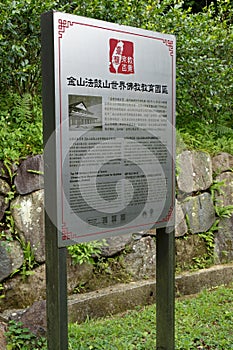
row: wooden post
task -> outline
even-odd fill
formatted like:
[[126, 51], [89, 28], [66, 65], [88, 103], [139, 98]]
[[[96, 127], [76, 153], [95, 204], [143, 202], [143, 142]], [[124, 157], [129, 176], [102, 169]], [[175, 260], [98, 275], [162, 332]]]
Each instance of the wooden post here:
[[[53, 11], [42, 14], [41, 18], [42, 68], [42, 82], [43, 112], [44, 160], [44, 177], [45, 199], [45, 236], [46, 258], [46, 270], [47, 298], [46, 302], [47, 308], [47, 328], [48, 350], [68, 350], [68, 323], [67, 300], [67, 275], [66, 248], [59, 248], [58, 243], [57, 206], [57, 173], [56, 147], [55, 100], [55, 85], [54, 62], [54, 42]], [[49, 147], [45, 146], [49, 143]]]
[[175, 350], [175, 278], [175, 253], [174, 244], [175, 240], [174, 233], [174, 228], [167, 229], [163, 228], [161, 229], [157, 229], [156, 238], [156, 350]]
[[67, 276], [66, 248], [57, 248], [57, 236], [52, 228], [51, 225], [48, 225], [49, 218], [47, 216], [46, 235], [46, 286], [47, 296], [46, 300], [47, 316], [47, 334], [48, 350], [68, 350], [68, 327], [67, 294]]

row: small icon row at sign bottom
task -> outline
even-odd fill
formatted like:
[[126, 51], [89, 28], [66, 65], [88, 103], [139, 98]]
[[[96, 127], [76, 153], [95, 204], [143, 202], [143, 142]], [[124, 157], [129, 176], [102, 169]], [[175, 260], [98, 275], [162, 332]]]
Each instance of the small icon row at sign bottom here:
[[109, 222], [113, 223], [120, 222], [118, 221], [122, 222], [126, 220], [126, 216], [125, 214], [122, 214], [118, 215], [113, 215], [109, 217], [106, 216], [102, 218], [102, 223], [104, 224], [108, 224]]
[[107, 225], [112, 224], [116, 224], [121, 222], [121, 223], [125, 222], [126, 218], [126, 214], [119, 214], [117, 215], [105, 216], [97, 218], [89, 218], [88, 221], [89, 224], [95, 224], [93, 225], [100, 224]]

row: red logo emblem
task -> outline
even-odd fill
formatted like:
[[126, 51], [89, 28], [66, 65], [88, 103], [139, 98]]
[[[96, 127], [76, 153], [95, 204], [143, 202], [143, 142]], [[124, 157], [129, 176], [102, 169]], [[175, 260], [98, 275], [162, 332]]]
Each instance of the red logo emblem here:
[[111, 73], [120, 74], [133, 74], [134, 72], [134, 46], [133, 42], [125, 41], [124, 40], [110, 39], [109, 44], [109, 69]]

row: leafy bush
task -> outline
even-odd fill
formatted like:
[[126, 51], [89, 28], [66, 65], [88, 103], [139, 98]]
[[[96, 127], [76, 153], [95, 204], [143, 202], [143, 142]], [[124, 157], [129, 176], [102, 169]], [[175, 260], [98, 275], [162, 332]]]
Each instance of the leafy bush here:
[[40, 82], [41, 78], [40, 65], [40, 14], [53, 8], [55, 9], [57, 5], [57, 2], [48, 0], [42, 2], [37, 0], [17, 1], [6, 0], [0, 3], [0, 21], [1, 25], [0, 38], [0, 69], [1, 79], [0, 92], [7, 90], [13, 91], [21, 95], [26, 92], [34, 94], [40, 92]]
[[70, 246], [67, 248], [70, 255], [74, 264], [78, 264], [89, 263], [94, 264], [94, 257], [98, 257], [101, 252], [101, 247], [106, 244], [104, 240], [102, 241], [94, 241], [87, 243], [81, 243], [74, 245]]
[[[232, 94], [233, 86], [232, 63], [233, 41], [233, 6], [231, 0], [220, 0], [212, 4], [209, 0], [208, 5], [202, 12], [194, 13], [180, 0], [150, 0], [146, 1], [130, 0], [95, 0], [85, 1], [75, 0], [71, 2], [54, 0], [48, 0], [41, 2], [37, 0], [17, 1], [6, 0], [0, 3], [0, 72], [1, 76], [0, 91], [0, 125], [2, 144], [0, 151], [0, 160], [5, 158], [13, 160], [42, 150], [41, 122], [41, 104], [38, 97], [41, 92], [40, 31], [40, 14], [53, 9], [122, 24], [129, 25], [176, 35], [177, 45], [177, 126], [184, 138], [187, 147], [208, 150], [214, 153], [225, 151], [232, 153], [232, 113], [233, 107]], [[29, 116], [28, 99], [25, 95], [30, 96], [31, 111]], [[186, 5], [194, 6], [192, 1], [188, 1]]]
[[46, 339], [44, 338], [38, 338], [27, 329], [22, 327], [22, 323], [11, 320], [9, 323], [8, 330], [6, 334], [7, 338], [7, 350], [46, 350]]
[[200, 127], [214, 131], [218, 137], [224, 134], [232, 137], [232, 111], [233, 103], [231, 98], [232, 94], [233, 81], [232, 72], [231, 53], [233, 49], [233, 33], [232, 28], [227, 26], [227, 23], [219, 22], [219, 18], [212, 17], [212, 12], [210, 11], [196, 15], [184, 14], [177, 23], [178, 33], [176, 28], [174, 32], [177, 36], [177, 126], [189, 132]]
[[42, 119], [41, 102], [39, 98], [30, 94], [25, 94], [21, 96], [16, 93], [8, 93], [0, 95], [0, 135], [1, 141], [0, 154], [0, 158], [7, 162], [17, 161], [21, 158], [25, 157], [30, 154], [37, 154], [42, 152]]

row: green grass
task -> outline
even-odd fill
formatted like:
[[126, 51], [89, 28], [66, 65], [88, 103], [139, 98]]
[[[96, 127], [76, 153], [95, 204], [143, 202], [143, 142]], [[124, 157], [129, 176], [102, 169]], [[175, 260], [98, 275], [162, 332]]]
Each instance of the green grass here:
[[[233, 286], [227, 287], [221, 287], [213, 290], [201, 292], [198, 296], [176, 300], [176, 349], [182, 350], [203, 349], [215, 349], [228, 350], [233, 349]], [[129, 311], [122, 315], [87, 322], [81, 325], [73, 324], [69, 325], [69, 350], [86, 350], [90, 349], [101, 350], [117, 350], [146, 349], [150, 350], [155, 349], [156, 340], [155, 305], [134, 311]]]
[[[227, 287], [223, 286], [210, 290], [205, 290], [196, 296], [176, 299], [176, 350], [212, 349], [219, 350], [229, 350], [233, 349], [233, 284]], [[69, 324], [69, 350], [129, 350], [133, 349], [142, 350], [153, 350], [156, 346], [156, 322], [155, 324], [156, 312], [155, 305], [127, 312], [123, 314], [96, 320], [89, 320], [80, 325], [74, 324]], [[36, 340], [24, 330], [19, 330], [13, 323], [9, 337], [8, 350], [46, 350], [45, 345], [45, 340]]]

